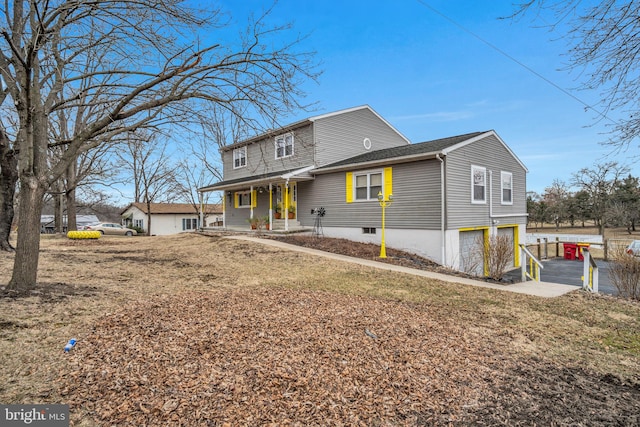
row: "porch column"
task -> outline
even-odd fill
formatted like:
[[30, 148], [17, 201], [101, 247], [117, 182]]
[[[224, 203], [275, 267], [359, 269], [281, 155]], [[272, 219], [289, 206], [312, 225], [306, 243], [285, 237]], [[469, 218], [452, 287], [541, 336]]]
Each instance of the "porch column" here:
[[257, 202], [253, 200], [254, 192], [254, 188], [252, 184], [250, 187], [250, 201], [251, 199], [250, 208], [250, 218], [253, 219], [254, 217], [254, 209], [253, 207], [255, 202]]
[[272, 222], [273, 214], [273, 192], [272, 185], [270, 182], [269, 185], [269, 230], [273, 230], [273, 220]]
[[223, 191], [222, 196], [222, 219], [223, 223], [221, 227], [226, 228], [226, 207], [227, 203], [228, 191]]
[[285, 231], [289, 231], [288, 222], [289, 198], [289, 180], [287, 177], [285, 184], [284, 206], [283, 214], [285, 219]]

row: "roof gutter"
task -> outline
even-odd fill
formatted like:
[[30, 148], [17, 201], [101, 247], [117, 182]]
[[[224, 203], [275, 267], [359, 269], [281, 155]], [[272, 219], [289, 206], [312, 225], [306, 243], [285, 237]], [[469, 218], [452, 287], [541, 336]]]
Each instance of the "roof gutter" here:
[[428, 159], [433, 159], [440, 155], [440, 152], [432, 152], [428, 153], [424, 153], [399, 157], [394, 157], [366, 162], [353, 163], [330, 167], [322, 167], [314, 170], [313, 173], [317, 175], [322, 174], [336, 172], [346, 170], [350, 170], [356, 167], [359, 169], [363, 168], [379, 166], [390, 164], [406, 163], [411, 162]]

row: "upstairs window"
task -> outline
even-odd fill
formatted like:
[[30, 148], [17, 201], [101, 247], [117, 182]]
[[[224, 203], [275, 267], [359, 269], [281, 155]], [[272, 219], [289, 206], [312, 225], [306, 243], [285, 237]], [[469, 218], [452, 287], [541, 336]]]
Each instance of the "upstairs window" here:
[[477, 166], [472, 166], [471, 170], [472, 192], [472, 203], [486, 203], [486, 168]]
[[275, 138], [275, 158], [278, 159], [288, 157], [294, 155], [294, 137], [292, 133], [287, 133], [289, 134], [282, 135]]
[[245, 146], [243, 147], [237, 148], [233, 150], [233, 168], [235, 169], [239, 168], [247, 166], [246, 165], [246, 161], [247, 147]]
[[509, 205], [513, 204], [512, 193], [512, 173], [501, 171], [501, 193], [502, 197], [501, 202], [502, 204]]

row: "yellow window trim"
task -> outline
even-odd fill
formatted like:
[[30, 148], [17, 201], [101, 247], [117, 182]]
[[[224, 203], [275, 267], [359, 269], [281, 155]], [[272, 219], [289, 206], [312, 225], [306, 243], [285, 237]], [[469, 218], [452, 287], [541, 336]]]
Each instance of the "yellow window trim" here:
[[346, 203], [353, 203], [353, 173], [351, 172], [347, 172], [346, 175]]
[[[382, 176], [383, 196], [385, 200], [388, 200], [388, 196], [392, 193], [392, 167], [387, 167], [382, 170]], [[354, 203], [354, 172], [348, 172], [345, 174], [346, 184], [346, 203]]]
[[383, 182], [384, 200], [388, 200], [389, 195], [393, 193], [392, 188], [392, 167], [388, 167], [383, 169]]

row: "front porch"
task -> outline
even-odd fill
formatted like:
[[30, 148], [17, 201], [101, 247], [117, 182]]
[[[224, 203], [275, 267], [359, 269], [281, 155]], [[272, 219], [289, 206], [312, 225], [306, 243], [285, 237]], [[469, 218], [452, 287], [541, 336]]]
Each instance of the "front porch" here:
[[264, 226], [260, 229], [251, 229], [250, 225], [248, 224], [244, 226], [234, 225], [227, 226], [205, 227], [201, 228], [203, 232], [223, 232], [246, 233], [256, 234], [255, 233], [279, 234], [302, 233], [313, 233], [313, 227], [302, 226], [297, 220], [288, 220], [288, 229], [285, 229], [285, 219], [279, 219], [277, 220], [273, 220], [272, 224], [273, 228], [268, 230]]
[[[309, 166], [304, 168], [262, 176], [228, 181], [200, 189], [199, 192], [222, 191], [223, 215], [223, 223], [221, 227], [205, 227], [204, 230], [251, 231], [251, 222], [260, 224], [257, 231], [268, 232], [296, 232], [312, 230], [310, 227], [303, 227], [298, 220], [297, 211], [297, 183], [301, 181], [314, 180], [308, 173], [313, 167]], [[271, 230], [267, 230], [265, 224], [269, 224]], [[285, 219], [280, 219], [281, 215]]]

